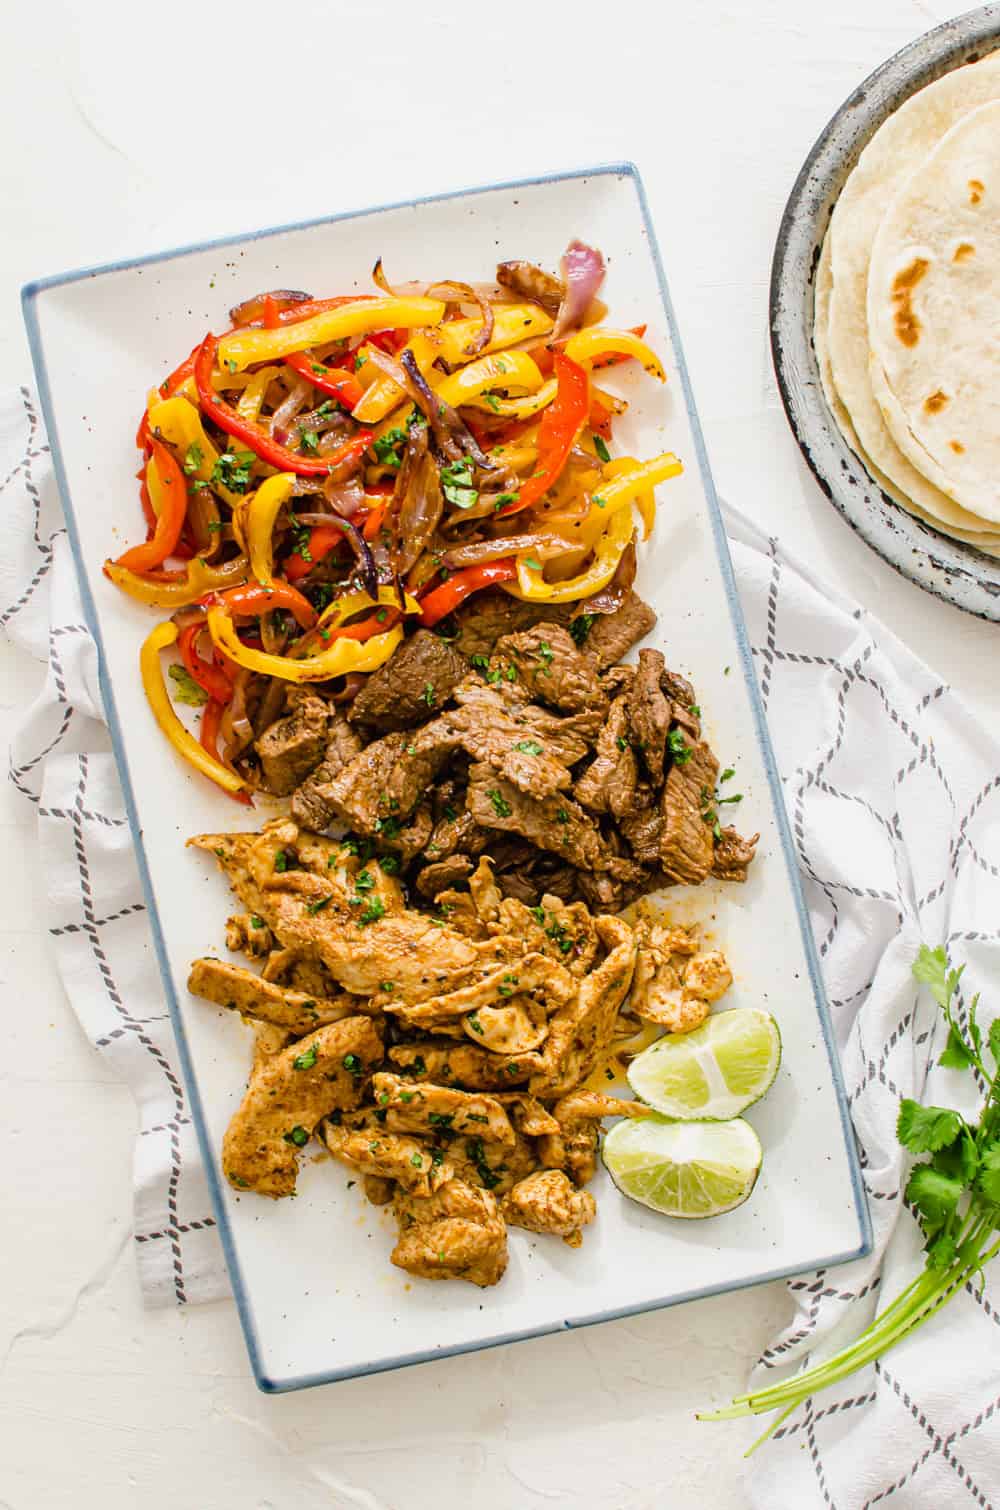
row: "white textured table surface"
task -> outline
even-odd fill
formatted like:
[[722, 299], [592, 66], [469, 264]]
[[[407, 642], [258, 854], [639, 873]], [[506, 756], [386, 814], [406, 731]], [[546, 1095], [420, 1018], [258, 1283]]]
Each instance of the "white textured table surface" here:
[[[224, 6], [181, 0], [158, 11], [99, 0], [85, 7], [44, 0], [5, 9], [5, 45], [0, 54], [0, 195], [7, 231], [0, 243], [0, 381], [18, 381], [28, 369], [15, 293], [29, 277], [240, 230], [470, 184], [629, 156], [645, 174], [719, 488], [882, 618], [957, 687], [982, 718], [999, 725], [993, 686], [997, 629], [962, 616], [901, 581], [862, 546], [822, 499], [801, 463], [777, 402], [766, 346], [769, 257], [784, 197], [819, 128], [861, 78], [899, 45], [956, 11], [927, 0], [844, 0], [834, 8], [787, 0], [697, 5], [630, 0], [513, 10], [436, 0], [421, 8], [390, 1]], [[232, 1304], [146, 1316], [136, 1293], [129, 1229], [132, 1104], [81, 1038], [46, 955], [32, 833], [4, 787], [0, 978], [7, 1029], [0, 1079], [5, 1172], [0, 1242], [0, 1510], [166, 1510], [432, 1510], [529, 1510], [548, 1505], [584, 1510], [735, 1510], [746, 1503], [739, 1458], [749, 1431], [696, 1426], [693, 1409], [731, 1394], [787, 1308], [779, 1286], [295, 1396], [264, 1398], [253, 1388]], [[36, 669], [0, 650], [0, 697], [5, 730], [38, 684]], [[455, 273], [440, 254], [428, 274]]]

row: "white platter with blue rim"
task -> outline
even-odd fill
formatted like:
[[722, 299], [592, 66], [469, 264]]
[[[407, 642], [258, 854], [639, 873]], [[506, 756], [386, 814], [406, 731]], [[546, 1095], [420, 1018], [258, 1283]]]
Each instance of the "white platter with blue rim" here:
[[[293, 1389], [637, 1313], [846, 1261], [870, 1250], [871, 1233], [833, 1041], [720, 517], [676, 327], [638, 172], [627, 163], [448, 195], [263, 232], [35, 282], [24, 290], [25, 317], [86, 610], [99, 645], [104, 696], [148, 902], [150, 922], [232, 1282], [256, 1379], [263, 1390]], [[552, 267], [574, 234], [602, 247], [610, 267], [604, 295], [616, 325], [648, 324], [647, 338], [665, 360], [667, 389], [623, 366], [608, 378], [632, 403], [616, 432], [616, 448], [641, 457], [671, 448], [685, 461], [684, 475], [661, 489], [657, 531], [640, 552], [638, 587], [660, 613], [650, 641], [695, 683], [712, 746], [739, 775], [741, 830], [763, 836], [748, 884], [666, 894], [676, 917], [701, 919], [733, 964], [737, 983], [723, 1005], [764, 1004], [779, 1021], [784, 1047], [783, 1067], [768, 1097], [748, 1113], [765, 1146], [764, 1170], [750, 1200], [737, 1211], [707, 1222], [674, 1222], [625, 1200], [602, 1171], [594, 1184], [599, 1216], [576, 1252], [555, 1239], [512, 1230], [508, 1274], [494, 1290], [415, 1280], [388, 1264], [395, 1226], [332, 1161], [304, 1158], [297, 1199], [277, 1202], [239, 1194], [219, 1179], [217, 1150], [243, 1089], [250, 1058], [249, 1035], [235, 1016], [191, 998], [184, 987], [192, 958], [222, 949], [230, 896], [222, 875], [184, 843], [193, 832], [253, 826], [256, 820], [183, 765], [153, 723], [139, 682], [137, 653], [154, 615], [115, 590], [100, 572], [103, 560], [137, 538], [135, 423], [146, 393], [209, 328], [223, 328], [229, 306], [263, 288], [287, 285], [322, 295], [369, 288], [369, 270], [380, 253], [392, 277], [488, 279], [498, 258], [524, 257]]]

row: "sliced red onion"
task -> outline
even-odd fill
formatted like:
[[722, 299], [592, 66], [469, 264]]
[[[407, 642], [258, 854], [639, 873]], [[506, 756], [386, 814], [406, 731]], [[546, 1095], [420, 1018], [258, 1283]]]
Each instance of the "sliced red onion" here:
[[623, 552], [613, 577], [607, 585], [582, 603], [579, 609], [579, 613], [608, 614], [618, 611], [630, 591], [636, 576], [636, 556], [635, 537], [633, 533], [633, 538]]
[[419, 426], [411, 431], [407, 446], [408, 465], [401, 467], [402, 490], [395, 495], [392, 528], [394, 543], [391, 558], [397, 576], [405, 575], [416, 563], [436, 529], [443, 513], [443, 499], [437, 463], [428, 450], [427, 427]]
[[566, 288], [563, 282], [531, 262], [520, 260], [513, 260], [497, 264], [497, 282], [520, 296], [538, 304], [555, 318], [566, 293]]
[[468, 543], [451, 548], [444, 555], [442, 564], [452, 569], [458, 569], [530, 550], [536, 553], [540, 561], [580, 548], [572, 542], [560, 536], [549, 533], [528, 533]]
[[309, 300], [313, 296], [302, 291], [282, 289], [261, 293], [239, 304], [230, 310], [230, 318], [233, 326], [244, 326], [263, 319], [265, 301], [270, 298], [280, 307], [286, 307]]
[[449, 460], [457, 460], [464, 455], [470, 456], [480, 468], [493, 471], [495, 465], [482, 451], [471, 432], [456, 411], [433, 393], [418, 367], [411, 351], [404, 350], [399, 363], [406, 376], [405, 389], [427, 418], [439, 450]]
[[274, 412], [269, 421], [272, 436], [276, 438], [279, 431], [285, 432], [285, 439], [278, 444], [285, 444], [287, 440], [287, 425], [302, 410], [310, 395], [311, 385], [301, 378], [297, 377], [286, 397]]
[[605, 274], [605, 262], [600, 251], [574, 238], [564, 253], [561, 264], [566, 293], [558, 312], [552, 335], [553, 340], [558, 340], [581, 325], [587, 310], [602, 284]]

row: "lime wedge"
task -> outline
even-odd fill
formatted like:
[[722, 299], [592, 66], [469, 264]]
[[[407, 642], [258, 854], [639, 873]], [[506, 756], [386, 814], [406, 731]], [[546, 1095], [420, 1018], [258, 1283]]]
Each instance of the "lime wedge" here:
[[664, 1115], [679, 1120], [723, 1121], [736, 1116], [766, 1093], [775, 1080], [781, 1059], [781, 1039], [776, 1023], [767, 1011], [751, 1008], [736, 1008], [709, 1016], [701, 1026], [688, 1034], [666, 1034], [634, 1058], [626, 1074], [633, 1093]]
[[670, 1122], [652, 1116], [634, 1120], [623, 1120], [612, 1127], [604, 1138], [603, 1160], [616, 1185], [625, 1195], [663, 1214], [679, 1218], [698, 1219], [722, 1214], [742, 1204], [749, 1197], [761, 1169], [762, 1147], [752, 1127], [741, 1118], [725, 1123]]

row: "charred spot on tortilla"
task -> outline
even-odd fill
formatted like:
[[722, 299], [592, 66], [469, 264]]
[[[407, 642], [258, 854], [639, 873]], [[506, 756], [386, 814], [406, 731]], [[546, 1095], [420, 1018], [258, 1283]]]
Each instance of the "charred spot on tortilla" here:
[[952, 439], [948, 441], [949, 446], [954, 453], [959, 455], [964, 453], [965, 449], [964, 445], [960, 441]]
[[973, 178], [968, 181], [969, 195], [969, 202], [973, 205], [978, 204], [981, 200], [985, 191], [985, 186], [981, 180]]
[[953, 262], [962, 262], [967, 260], [975, 254], [975, 248], [973, 244], [967, 241], [962, 241], [957, 246], [953, 254]]
[[916, 256], [912, 262], [895, 276], [892, 287], [892, 299], [894, 306], [894, 322], [897, 337], [904, 346], [913, 347], [918, 343], [921, 325], [912, 307], [913, 290], [925, 276], [929, 267], [928, 259]]
[[925, 412], [929, 414], [933, 414], [938, 412], [944, 408], [950, 401], [948, 396], [939, 388], [926, 397], [923, 406]]

